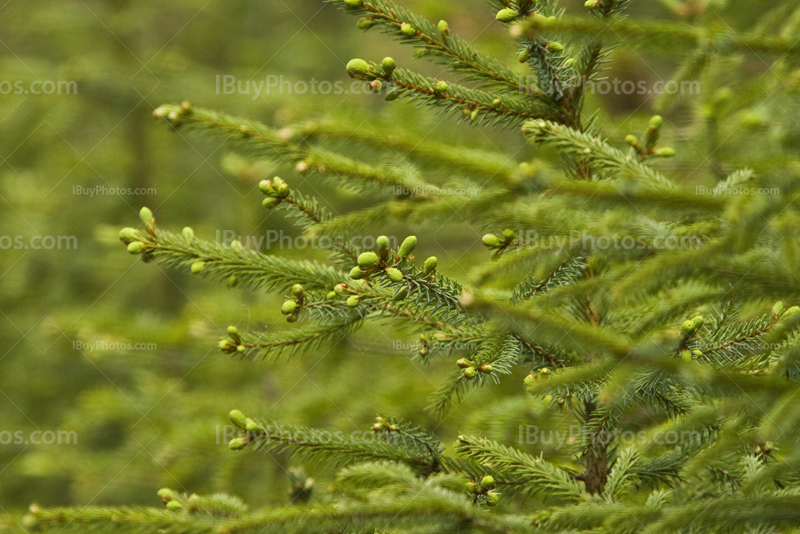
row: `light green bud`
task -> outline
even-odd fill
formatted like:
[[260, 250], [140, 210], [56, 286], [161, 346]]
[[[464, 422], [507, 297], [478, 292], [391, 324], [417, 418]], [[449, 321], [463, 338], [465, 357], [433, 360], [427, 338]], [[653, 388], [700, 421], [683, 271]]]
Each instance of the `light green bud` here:
[[245, 415], [241, 411], [237, 410], [233, 410], [229, 413], [229, 417], [232, 423], [238, 428], [242, 430], [246, 430], [246, 419]]
[[482, 241], [484, 245], [490, 248], [497, 248], [503, 245], [503, 240], [499, 236], [490, 233], [483, 236]]
[[355, 295], [349, 297], [346, 301], [346, 305], [350, 307], [356, 307], [359, 303], [359, 297]]
[[381, 65], [387, 76], [391, 76], [394, 71], [396, 67], [395, 60], [391, 57], [386, 57], [382, 60]]
[[416, 35], [417, 30], [410, 24], [406, 23], [402, 23], [400, 29], [401, 33], [405, 36], [412, 36]]
[[649, 123], [650, 127], [655, 128], [661, 128], [663, 125], [663, 119], [661, 116], [657, 115], [651, 118]]
[[398, 269], [393, 267], [389, 267], [391, 268], [386, 269], [386, 274], [392, 281], [396, 282], [400, 282], [404, 279], [403, 273]]
[[358, 266], [363, 270], [367, 270], [375, 268], [380, 262], [378, 255], [371, 251], [369, 252], [365, 252], [359, 255], [358, 260]]
[[443, 93], [447, 91], [449, 87], [448, 83], [445, 81], [437, 81], [437, 82], [435, 86], [435, 91]]
[[154, 222], [154, 217], [152, 211], [146, 207], [144, 207], [140, 210], [139, 214], [141, 221], [146, 225], [151, 227]]
[[191, 273], [196, 274], [200, 273], [205, 266], [206, 264], [205, 262], [200, 260], [201, 261], [196, 261], [192, 263], [191, 268]]
[[127, 251], [131, 254], [140, 254], [145, 247], [144, 243], [140, 241], [134, 241], [127, 245]]
[[139, 238], [141, 234], [135, 229], [130, 227], [127, 227], [120, 230], [119, 234], [119, 238], [124, 242], [129, 243], [135, 241]]
[[398, 254], [400, 258], [407, 258], [415, 248], [417, 244], [417, 240], [416, 236], [408, 236], [402, 243], [399, 249]]
[[355, 78], [360, 77], [368, 73], [370, 69], [369, 64], [365, 60], [356, 58], [349, 61], [346, 66], [346, 70], [349, 76]]
[[351, 269], [351, 270], [349, 274], [352, 279], [355, 280], [360, 280], [364, 278], [365, 273], [357, 266], [356, 266]]
[[491, 490], [495, 488], [495, 481], [493, 477], [488, 475], [482, 478], [481, 483], [482, 487]]
[[496, 20], [503, 22], [510, 22], [514, 20], [519, 17], [519, 12], [513, 9], [506, 8], [497, 12], [496, 16]]
[[281, 307], [281, 313], [284, 315], [289, 315], [293, 313], [297, 308], [297, 303], [293, 300], [286, 300]]
[[444, 20], [440, 20], [438, 24], [438, 30], [441, 34], [445, 36], [449, 35], [449, 27], [448, 23]]
[[263, 428], [257, 423], [253, 419], [247, 418], [245, 422], [245, 430], [249, 433], [263, 433]]
[[236, 451], [240, 450], [246, 447], [247, 443], [247, 439], [242, 437], [232, 439], [229, 443], [229, 448]]
[[185, 240], [190, 241], [195, 238], [194, 237], [194, 232], [192, 228], [187, 226], [188, 227], [183, 228], [182, 232], [182, 236]]
[[437, 267], [438, 263], [438, 259], [434, 256], [427, 258], [424, 264], [423, 269], [423, 274], [428, 275], [433, 274]]

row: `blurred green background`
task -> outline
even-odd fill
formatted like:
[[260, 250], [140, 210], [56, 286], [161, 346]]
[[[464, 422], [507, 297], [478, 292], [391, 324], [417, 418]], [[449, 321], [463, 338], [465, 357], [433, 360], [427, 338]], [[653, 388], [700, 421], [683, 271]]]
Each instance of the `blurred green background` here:
[[[325, 80], [351, 86], [343, 67], [350, 58], [360, 56], [375, 60], [391, 54], [402, 65], [410, 63], [412, 51], [377, 33], [361, 34], [352, 18], [317, 0], [103, 0], [8, 1], [0, 10], [0, 434], [0, 512], [17, 515], [32, 501], [45, 505], [126, 504], [157, 505], [156, 491], [163, 486], [196, 493], [231, 492], [256, 505], [288, 503], [290, 457], [231, 453], [219, 431], [232, 407], [254, 416], [348, 432], [368, 429], [377, 412], [412, 419], [450, 443], [458, 432], [475, 432], [514, 440], [515, 421], [495, 421], [488, 398], [517, 405], [521, 422], [537, 407], [520, 396], [521, 377], [510, 377], [501, 388], [472, 392], [459, 409], [439, 423], [425, 411], [426, 399], [453, 362], [426, 366], [411, 359], [413, 337], [371, 327], [334, 347], [276, 364], [231, 360], [216, 350], [216, 341], [230, 323], [243, 328], [283, 328], [279, 297], [232, 290], [132, 258], [115, 237], [120, 227], [137, 225], [140, 206], [152, 208], [160, 226], [176, 230], [191, 224], [198, 236], [212, 240], [226, 230], [240, 236], [261, 236], [270, 229], [298, 235], [290, 221], [261, 208], [257, 182], [277, 172], [292, 185], [318, 192], [341, 212], [368, 203], [352, 191], [330, 183], [305, 184], [291, 168], [229, 158], [219, 144], [173, 132], [151, 120], [157, 105], [189, 100], [194, 104], [284, 127], [302, 119], [345, 119], [354, 124], [402, 124], [437, 139], [463, 143], [526, 160], [534, 154], [516, 133], [464, 127], [444, 116], [363, 94], [298, 94], [293, 91], [219, 95], [218, 76], [261, 83], [280, 75], [288, 82]], [[453, 30], [525, 72], [515, 60], [516, 51], [484, 1], [406, 0], [404, 4], [432, 20], [447, 18]], [[421, 237], [421, 249], [439, 255], [444, 272], [470, 282], [461, 254], [485, 257], [476, 240], [480, 230], [453, 222]], [[647, 101], [625, 98], [612, 102], [611, 111], [640, 125], [652, 111]], [[636, 54], [621, 50], [622, 71], [659, 79]], [[31, 248], [32, 236], [74, 236], [73, 246]], [[48, 439], [61, 430], [72, 443], [29, 443], [36, 430]], [[414, 67], [434, 76], [443, 68], [417, 60]], [[34, 81], [42, 91], [56, 88], [55, 94], [24, 94]], [[281, 250], [281, 254], [324, 257], [310, 250]], [[308, 466], [309, 474], [325, 479], [325, 466]], [[402, 239], [410, 230], [392, 227], [383, 231]], [[662, 8], [654, 3], [636, 9], [658, 15]], [[572, 10], [581, 2], [564, 2]]]

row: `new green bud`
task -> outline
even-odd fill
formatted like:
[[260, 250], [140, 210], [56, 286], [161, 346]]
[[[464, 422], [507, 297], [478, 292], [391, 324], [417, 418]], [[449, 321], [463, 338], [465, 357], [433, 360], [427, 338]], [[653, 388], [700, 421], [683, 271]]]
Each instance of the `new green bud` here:
[[361, 17], [357, 22], [357, 29], [367, 30], [374, 26], [375, 22], [373, 18]]
[[482, 243], [489, 248], [497, 248], [503, 245], [503, 240], [499, 236], [490, 233], [483, 236]]
[[464, 488], [467, 493], [475, 494], [477, 489], [477, 487], [475, 483], [471, 482], [466, 482]]
[[363, 5], [363, 0], [344, 0], [344, 2], [347, 6], [354, 7], [359, 7]]
[[394, 301], [397, 302], [405, 300], [409, 293], [409, 291], [408, 287], [403, 287], [397, 292], [393, 298]]
[[564, 46], [559, 42], [550, 42], [547, 46], [548, 50], [555, 52], [563, 52], [564, 48]]
[[466, 359], [465, 358], [461, 358], [456, 362], [459, 368], [464, 369], [468, 368], [473, 366], [473, 364]]
[[686, 333], [691, 333], [694, 329], [694, 324], [692, 320], [687, 320], [682, 323], [681, 330]]
[[772, 309], [772, 313], [773, 315], [778, 317], [782, 315], [785, 310], [784, 304], [781, 300], [774, 305]]
[[492, 105], [493, 108], [496, 109], [500, 107], [502, 103], [502, 100], [498, 98], [497, 98], [493, 100]]
[[443, 93], [447, 91], [449, 87], [448, 83], [445, 81], [437, 81], [437, 82], [435, 86], [435, 91]]
[[154, 219], [152, 211], [146, 207], [143, 207], [139, 213], [140, 218], [143, 223], [148, 226], [152, 226], [154, 223]]
[[587, 0], [584, 5], [585, 5], [585, 7], [590, 9], [595, 8], [598, 4], [599, 6], [598, 0]]
[[663, 125], [663, 119], [661, 116], [657, 115], [651, 118], [649, 123], [650, 127], [657, 128], [661, 128]]
[[449, 27], [448, 23], [444, 20], [440, 20], [438, 24], [438, 30], [441, 34], [445, 36], [449, 35]]
[[263, 433], [263, 428], [257, 423], [253, 419], [247, 418], [245, 422], [245, 430], [249, 433]]
[[346, 301], [346, 305], [350, 307], [356, 307], [359, 303], [359, 297], [355, 295], [349, 297]]
[[704, 324], [704, 320], [703, 316], [698, 315], [692, 319], [693, 326], [693, 330], [699, 330]]
[[240, 344], [236, 346], [236, 351], [240, 353], [245, 353], [246, 351], [246, 346]]
[[183, 509], [183, 505], [179, 502], [174, 500], [170, 501], [166, 504], [166, 509], [170, 510], [171, 511], [177, 511]]
[[692, 352], [686, 349], [685, 349], [681, 351], [681, 357], [684, 362], [689, 363], [693, 361], [693, 357]]
[[238, 275], [236, 274], [231, 274], [226, 280], [226, 286], [229, 288], [235, 287], [237, 285], [238, 281]]
[[415, 248], [417, 244], [417, 240], [416, 236], [408, 236], [402, 243], [399, 249], [398, 254], [400, 258], [407, 258]]
[[423, 274], [428, 275], [433, 274], [437, 267], [438, 263], [438, 259], [434, 256], [427, 258], [424, 264], [423, 269]]
[[631, 144], [629, 145], [635, 146], [639, 144], [639, 141], [637, 137], [631, 134], [632, 135], [627, 135], [625, 139], [626, 143]]
[[359, 255], [358, 260], [358, 266], [363, 270], [367, 270], [375, 268], [380, 262], [378, 255], [371, 251], [369, 252], [365, 252]]
[[403, 273], [398, 269], [393, 267], [389, 267], [391, 268], [386, 269], [386, 273], [389, 278], [394, 282], [400, 282], [404, 279]]
[[246, 430], [246, 423], [247, 419], [241, 411], [237, 410], [233, 410], [229, 413], [229, 417], [232, 423], [238, 428], [242, 430]]
[[159, 497], [165, 502], [169, 501], [174, 500], [175, 496], [174, 491], [169, 488], [161, 488], [157, 493], [158, 497]]
[[515, 233], [511, 230], [510, 229], [507, 229], [503, 230], [502, 234], [504, 241], [508, 242], [513, 241], [516, 237]]
[[218, 348], [221, 350], [226, 351], [226, 352], [231, 350], [232, 348], [231, 344], [230, 343], [227, 339], [223, 339], [218, 342]]
[[396, 67], [395, 60], [391, 57], [386, 57], [382, 60], [381, 65], [387, 76], [391, 76], [394, 71]]
[[336, 298], [337, 295], [335, 291], [331, 291], [327, 293], [326, 297], [328, 300], [332, 300]]
[[193, 274], [197, 274], [201, 272], [205, 266], [206, 264], [204, 261], [200, 260], [192, 263], [191, 267], [191, 271]]
[[129, 227], [127, 227], [120, 230], [119, 234], [119, 238], [124, 242], [129, 243], [137, 240], [140, 235], [136, 229]]
[[793, 306], [786, 310], [781, 317], [783, 319], [787, 319], [795, 315], [799, 312], [800, 312], [800, 307], [796, 306]]
[[295, 284], [293, 287], [291, 292], [293, 296], [298, 297], [302, 297], [304, 294], [304, 289], [302, 285], [300, 284]]
[[376, 241], [377, 246], [379, 250], [383, 250], [388, 249], [389, 245], [389, 240], [387, 236], [379, 236]]
[[471, 379], [475, 377], [477, 372], [476, 368], [474, 367], [469, 367], [464, 369], [464, 377], [467, 379]]
[[369, 64], [365, 61], [361, 59], [356, 58], [348, 62], [346, 66], [346, 71], [350, 77], [355, 78], [362, 76], [368, 73], [370, 69]]
[[481, 483], [482, 487], [491, 490], [495, 488], [495, 481], [493, 477], [489, 475], [482, 477]]
[[293, 313], [297, 308], [297, 303], [293, 300], [286, 300], [281, 307], [281, 313], [284, 315], [289, 315]]
[[238, 329], [234, 326], [230, 325], [232, 326], [228, 326], [227, 331], [227, 333], [231, 336], [238, 336]]
[[354, 266], [351, 270], [349, 274], [352, 279], [355, 280], [360, 280], [364, 278], [364, 273], [358, 266]]
[[527, 48], [518, 53], [518, 62], [523, 63], [527, 62], [530, 57], [530, 50]]
[[670, 147], [665, 147], [656, 150], [655, 154], [662, 157], [671, 157], [675, 156], [676, 153], [674, 149]]
[[274, 192], [273, 185], [272, 187], [272, 182], [269, 180], [264, 179], [259, 182], [259, 188], [262, 193], [267, 194]]
[[246, 447], [247, 443], [247, 438], [240, 437], [232, 439], [229, 443], [229, 448], [236, 451], [240, 450]]
[[131, 254], [140, 254], [146, 245], [140, 241], [134, 241], [127, 245], [127, 251]]
[[268, 209], [271, 209], [275, 207], [281, 203], [281, 199], [272, 197], [266, 197], [268, 198], [264, 198], [262, 202], [262, 206]]
[[487, 494], [487, 506], [491, 506], [489, 507], [496, 506], [499, 502], [500, 494], [491, 492]]
[[519, 12], [513, 9], [506, 8], [497, 12], [496, 16], [496, 20], [503, 22], [511, 22], [519, 17]]
[[192, 228], [190, 227], [186, 227], [181, 231], [182, 236], [185, 240], [190, 241], [195, 238], [194, 237], [194, 232]]
[[481, 365], [477, 368], [479, 372], [487, 373], [491, 373], [493, 370], [493, 366], [489, 364], [483, 364], [485, 365]]
[[416, 35], [416, 29], [410, 24], [406, 23], [402, 23], [400, 29], [401, 33], [405, 36], [412, 36]]
[[470, 121], [473, 122], [474, 122], [478, 119], [479, 115], [479, 109], [475, 108], [477, 109], [472, 110], [469, 116]]

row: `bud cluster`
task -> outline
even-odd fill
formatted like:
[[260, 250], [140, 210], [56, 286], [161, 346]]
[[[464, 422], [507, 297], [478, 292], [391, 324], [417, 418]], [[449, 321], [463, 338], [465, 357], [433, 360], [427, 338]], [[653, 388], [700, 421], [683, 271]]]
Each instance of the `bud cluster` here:
[[637, 153], [642, 160], [651, 157], [671, 157], [675, 155], [675, 149], [668, 147], [656, 148], [660, 135], [661, 129], [663, 126], [663, 118], [657, 115], [651, 118], [648, 128], [645, 133], [645, 140], [643, 144], [635, 135], [627, 135], [626, 141]]
[[246, 432], [247, 436], [234, 438], [229, 443], [229, 448], [236, 451], [241, 450], [255, 442], [257, 437], [265, 433], [263, 428], [256, 422], [252, 419], [248, 418], [239, 410], [232, 410], [229, 415], [230, 420], [238, 429]]
[[476, 504], [485, 504], [490, 507], [496, 506], [499, 503], [500, 493], [493, 491], [495, 489], [496, 485], [495, 479], [490, 475], [486, 475], [479, 481], [465, 483], [465, 491], [472, 496]]
[[278, 205], [290, 195], [290, 188], [288, 184], [279, 177], [277, 176], [270, 180], [262, 180], [259, 184], [259, 188], [266, 197], [262, 202], [263, 206], [268, 209], [274, 208]]
[[511, 229], [505, 229], [500, 236], [492, 233], [487, 234], [482, 237], [482, 243], [488, 248], [493, 251], [493, 259], [497, 258], [509, 247], [517, 245], [518, 243], [516, 234]]

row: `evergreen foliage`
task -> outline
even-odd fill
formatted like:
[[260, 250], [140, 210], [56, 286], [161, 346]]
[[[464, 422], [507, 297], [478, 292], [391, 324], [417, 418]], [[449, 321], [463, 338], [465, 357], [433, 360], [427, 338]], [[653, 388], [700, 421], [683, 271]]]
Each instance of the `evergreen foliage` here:
[[[142, 208], [140, 226], [119, 232], [128, 252], [144, 260], [237, 286], [283, 294], [282, 312], [290, 326], [279, 332], [229, 329], [218, 345], [224, 354], [272, 360], [321, 347], [374, 322], [420, 334], [419, 362], [447, 359], [454, 373], [431, 394], [431, 411], [443, 418], [473, 388], [523, 381], [528, 393], [567, 424], [580, 428], [554, 448], [533, 417], [514, 443], [463, 434], [450, 448], [431, 431], [383, 414], [369, 431], [356, 436], [254, 418], [235, 410], [229, 416], [240, 433], [230, 441], [231, 454], [292, 452], [300, 463], [332, 465], [340, 470], [328, 493], [300, 474], [287, 507], [250, 511], [235, 497], [184, 495], [166, 488], [159, 492], [165, 508], [31, 508], [26, 527], [51, 532], [500, 532], [721, 532], [796, 532], [800, 530], [800, 411], [797, 379], [800, 374], [800, 294], [796, 163], [787, 156], [795, 146], [774, 146], [770, 158], [787, 162], [759, 165], [766, 156], [745, 149], [731, 162], [716, 163], [703, 177], [710, 193], [683, 183], [708, 162], [661, 143], [670, 133], [663, 117], [652, 117], [641, 135], [616, 130], [586, 108], [588, 85], [601, 79], [619, 41], [672, 54], [686, 50], [677, 78], [691, 72], [709, 84], [725, 82], [729, 65], [757, 57], [772, 62], [763, 82], [775, 86], [769, 104], [794, 110], [791, 91], [771, 76], [790, 71], [798, 48], [785, 33], [798, 24], [800, 10], [790, 2], [775, 2], [755, 26], [740, 34], [704, 22], [646, 21], [625, 17], [631, 1], [588, 0], [585, 14], [565, 14], [554, 1], [489, 1], [534, 75], [521, 84], [515, 71], [475, 50], [444, 21], [435, 26], [389, 0], [329, 0], [359, 18], [360, 29], [378, 28], [453, 71], [460, 82], [431, 78], [397, 65], [392, 58], [349, 61], [346, 72], [390, 101], [400, 99], [456, 114], [470, 123], [517, 128], [543, 155], [555, 150], [564, 164], [561, 170], [522, 161], [512, 166], [442, 144], [418, 145], [400, 125], [388, 148], [363, 132], [345, 132], [335, 125], [299, 124], [289, 136], [258, 123], [183, 104], [159, 106], [154, 115], [173, 130], [224, 139], [231, 150], [253, 158], [293, 164], [299, 177], [353, 184], [375, 200], [375, 206], [338, 216], [292, 186], [293, 178], [270, 177], [259, 184], [265, 209], [280, 209], [325, 246], [330, 262], [300, 261], [206, 240], [188, 227], [178, 234], [162, 229], [152, 211]], [[456, 280], [413, 234], [396, 243], [380, 235], [373, 251], [331, 236], [358, 235], [394, 223], [415, 229], [456, 214], [486, 233], [481, 240], [487, 260], [469, 280]], [[703, 104], [707, 125], [729, 120], [748, 105], [722, 91]], [[396, 146], [411, 147], [408, 164], [376, 163], [368, 157], [375, 148], [391, 155]], [[535, 455], [524, 450], [531, 426], [542, 449]], [[698, 2], [668, 2], [681, 17]], [[330, 149], [329, 140], [346, 139], [355, 151]], [[452, 194], [453, 183], [476, 194]], [[501, 420], [517, 407], [499, 407]]]

